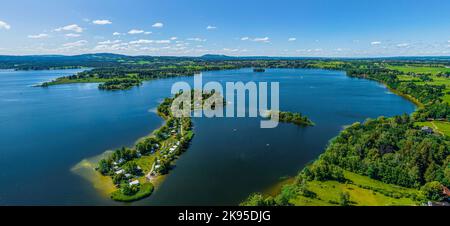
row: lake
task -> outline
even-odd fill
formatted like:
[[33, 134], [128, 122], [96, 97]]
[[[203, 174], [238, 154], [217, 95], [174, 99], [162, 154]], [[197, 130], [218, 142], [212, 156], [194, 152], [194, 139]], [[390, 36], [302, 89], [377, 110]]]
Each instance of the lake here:
[[[324, 150], [329, 140], [337, 135], [343, 127], [357, 121], [364, 121], [367, 117], [390, 116], [414, 112], [415, 106], [407, 100], [392, 93], [382, 85], [373, 81], [346, 77], [345, 72], [309, 69], [269, 69], [264, 73], [255, 73], [250, 69], [203, 72], [203, 82], [216, 81], [223, 83], [231, 81], [253, 81], [280, 82], [280, 110], [301, 112], [317, 124], [313, 127], [301, 128], [291, 124], [280, 124], [276, 129], [259, 129], [259, 118], [193, 118], [195, 135], [189, 150], [176, 162], [176, 166], [157, 190], [148, 198], [132, 204], [137, 205], [236, 205], [247, 197], [250, 193], [263, 191], [284, 177], [294, 175], [307, 163], [318, 157]], [[71, 84], [40, 88], [32, 85], [66, 75], [70, 75], [81, 70], [29, 71], [0, 70], [0, 205], [122, 205], [99, 194], [92, 184], [72, 172], [71, 168], [82, 160], [122, 146], [131, 146], [139, 138], [145, 136], [161, 125], [164, 121], [154, 112], [160, 101], [169, 96], [172, 84], [178, 81], [192, 82], [194, 77], [184, 77], [163, 79], [146, 82], [140, 87], [125, 91], [102, 91], [97, 89], [97, 84]]]

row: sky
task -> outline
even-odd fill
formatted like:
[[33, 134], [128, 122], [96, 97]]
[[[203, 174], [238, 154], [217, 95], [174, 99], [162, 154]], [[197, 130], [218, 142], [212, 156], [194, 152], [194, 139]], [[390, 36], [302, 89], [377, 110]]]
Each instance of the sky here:
[[0, 5], [0, 55], [64, 54], [69, 55], [106, 52], [133, 55], [174, 56], [197, 56], [207, 54], [223, 54], [233, 56], [282, 56], [362, 57], [397, 56], [450, 56], [450, 1], [446, 0], [270, 0], [74, 0], [1, 0]]

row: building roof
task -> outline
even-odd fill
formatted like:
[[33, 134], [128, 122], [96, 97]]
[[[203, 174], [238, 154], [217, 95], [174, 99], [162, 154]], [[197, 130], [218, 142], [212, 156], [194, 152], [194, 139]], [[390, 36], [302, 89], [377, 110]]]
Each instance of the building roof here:
[[130, 186], [133, 185], [138, 185], [139, 184], [139, 180], [133, 180], [135, 181], [131, 181], [129, 184]]
[[425, 132], [432, 133], [433, 131], [433, 129], [427, 126], [424, 126], [420, 129]]
[[443, 187], [443, 194], [447, 196], [448, 197], [450, 197], [450, 189], [444, 186]]

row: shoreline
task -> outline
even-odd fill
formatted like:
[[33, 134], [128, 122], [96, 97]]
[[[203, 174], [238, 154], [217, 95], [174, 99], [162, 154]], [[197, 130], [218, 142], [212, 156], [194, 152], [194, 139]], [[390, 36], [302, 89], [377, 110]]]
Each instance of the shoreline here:
[[[111, 199], [111, 194], [115, 191], [117, 191], [117, 188], [114, 184], [110, 176], [105, 176], [98, 172], [95, 168], [97, 165], [99, 160], [107, 156], [112, 154], [112, 150], [108, 150], [99, 155], [84, 159], [75, 165], [70, 169], [71, 172], [83, 178], [88, 182], [92, 184], [97, 193], [101, 195], [104, 198], [109, 199], [114, 202], [121, 203], [125, 202], [118, 201]], [[153, 184], [154, 188], [153, 192], [157, 191], [164, 181], [168, 175], [161, 175], [154, 177], [148, 181]]]
[[[284, 187], [288, 187], [296, 185], [295, 179], [297, 175], [296, 175], [283, 180], [281, 180], [271, 187], [260, 193], [256, 193], [255, 195], [263, 195], [261, 196], [268, 199], [276, 197], [282, 193]], [[398, 96], [402, 97], [410, 102], [416, 106], [415, 110], [409, 115], [412, 116], [421, 109], [425, 108], [425, 105], [417, 99], [410, 95], [403, 93], [400, 91], [391, 87], [385, 83], [376, 79], [366, 77], [350, 76], [346, 72], [346, 76], [355, 78], [366, 79], [371, 80], [377, 82], [385, 87], [391, 92]], [[327, 180], [325, 181], [318, 181], [320, 187], [321, 187], [330, 181], [333, 182], [335, 180]], [[252, 196], [249, 196], [245, 201], [240, 204], [243, 205], [247, 205], [246, 202], [248, 202]], [[399, 185], [393, 184], [385, 184], [391, 186], [396, 186], [400, 187]], [[313, 162], [313, 164], [320, 160], [317, 157]], [[357, 185], [364, 189], [365, 184]], [[319, 156], [324, 154], [327, 150], [326, 148]], [[355, 173], [354, 174], [359, 176], [364, 177], [364, 175]], [[412, 205], [416, 205], [418, 204], [416, 200], [412, 200], [415, 204]], [[295, 198], [301, 197], [305, 197], [304, 195], [300, 195]], [[368, 188], [375, 194], [371, 187]], [[339, 136], [342, 132], [341, 130], [337, 136]], [[432, 121], [431, 124], [436, 128]], [[442, 135], [444, 133], [437, 131]], [[304, 166], [302, 170], [308, 167]], [[331, 187], [335, 188], [336, 184]], [[381, 181], [375, 180], [376, 181], [382, 183]], [[406, 187], [402, 189], [407, 189]], [[330, 205], [329, 203], [325, 205]]]
[[[289, 176], [288, 178], [282, 179], [275, 184], [264, 191], [263, 194], [267, 194], [271, 195], [279, 192], [284, 185], [291, 184], [295, 180], [295, 176]], [[372, 79], [368, 79], [376, 82], [383, 85], [385, 87], [390, 91], [399, 96], [403, 97], [413, 103], [418, 109], [424, 106], [414, 98], [408, 95], [404, 94], [397, 90], [393, 89], [382, 82]], [[156, 112], [163, 120], [162, 125], [150, 133], [149, 135], [140, 138], [134, 143], [136, 144], [148, 137], [154, 136], [154, 133], [166, 124], [170, 117], [164, 115], [157, 111]], [[155, 185], [155, 191], [163, 182], [166, 176], [156, 176], [155, 178], [149, 179], [146, 178], [148, 171], [144, 175], [146, 180]], [[102, 178], [107, 177], [111, 179], [109, 176], [104, 176], [99, 173], [93, 169], [97, 174], [98, 178]], [[105, 153], [111, 154], [111, 151], [106, 151]], [[103, 187], [98, 190], [105, 190]], [[105, 154], [104, 153], [99, 155], [101, 156]], [[115, 190], [119, 190], [115, 187], [114, 185]], [[418, 110], [416, 109], [412, 114]], [[352, 76], [348, 76], [346, 73], [346, 76], [350, 77]], [[366, 77], [362, 79], [367, 79]], [[317, 68], [320, 69], [322, 68]], [[323, 69], [326, 70], [328, 69]], [[112, 184], [112, 179], [111, 182]]]
[[[416, 106], [416, 108], [423, 108], [424, 106], [424, 104], [420, 103], [417, 99], [407, 94], [405, 94], [397, 90], [390, 87], [384, 83], [377, 81], [378, 82], [384, 85], [385, 85], [386, 88], [393, 93], [404, 98], [408, 100]], [[416, 112], [418, 110], [416, 109], [412, 114]]]
[[[173, 101], [181, 93], [172, 97], [164, 99], [159, 105], [156, 113], [163, 119], [161, 126], [154, 130], [148, 135], [137, 139], [133, 147], [106, 151], [99, 155], [85, 159], [73, 167], [72, 170], [84, 178], [93, 183], [95, 188], [103, 193], [108, 195], [112, 200], [120, 202], [134, 202], [149, 197], [163, 182], [166, 177], [174, 167], [177, 161], [184, 152], [188, 150], [191, 141], [194, 135], [192, 121], [191, 117], [182, 117], [180, 118], [173, 116], [170, 107]], [[218, 98], [212, 93], [204, 93], [203, 102], [212, 98]], [[129, 157], [125, 157], [126, 150], [137, 153]], [[126, 189], [137, 189], [136, 193], [124, 193]], [[131, 170], [128, 164], [134, 164], [135, 169]], [[223, 101], [220, 95], [220, 99], [215, 99], [215, 101]], [[99, 183], [99, 181], [106, 181], [106, 183]], [[117, 158], [117, 154], [122, 157]], [[106, 169], [104, 164], [108, 165]]]

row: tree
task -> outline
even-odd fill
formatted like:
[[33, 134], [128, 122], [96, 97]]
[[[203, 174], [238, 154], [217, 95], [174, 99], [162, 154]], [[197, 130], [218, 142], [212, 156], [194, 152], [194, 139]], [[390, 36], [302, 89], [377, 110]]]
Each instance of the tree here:
[[275, 206], [276, 204], [275, 200], [270, 196], [266, 198], [262, 197], [264, 196], [258, 193], [254, 193], [256, 194], [249, 195], [251, 196], [244, 202], [239, 205], [246, 206]]
[[436, 181], [431, 182], [427, 183], [421, 188], [421, 191], [425, 198], [429, 201], [438, 201], [436, 202], [442, 201], [445, 197], [443, 193], [443, 188], [442, 184]]
[[122, 182], [126, 181], [126, 176], [125, 178], [124, 174], [116, 174], [111, 178], [113, 179], [113, 183], [117, 185], [121, 184]]
[[309, 178], [310, 179], [312, 179], [320, 181], [333, 180], [340, 181], [344, 181], [345, 179], [342, 169], [334, 165], [329, 163], [323, 159], [320, 159], [311, 165], [306, 168], [308, 168], [305, 172]]
[[134, 185], [124, 184], [121, 186], [121, 190], [122, 194], [130, 196], [135, 194], [139, 191], [140, 187], [139, 185]]
[[350, 205], [350, 196], [348, 192], [342, 192], [339, 197], [339, 204], [342, 206], [346, 206]]
[[123, 168], [126, 172], [131, 174], [134, 175], [139, 175], [143, 172], [138, 168], [138, 165], [133, 161], [129, 161], [131, 162], [127, 162], [123, 167]]
[[136, 150], [140, 152], [142, 154], [148, 154], [154, 147], [157, 142], [154, 137], [149, 137], [151, 138], [147, 138], [142, 141], [139, 142], [136, 146]]
[[98, 167], [98, 171], [103, 175], [107, 175], [110, 171], [111, 167], [110, 163], [107, 160], [103, 159], [101, 160], [100, 161]]

